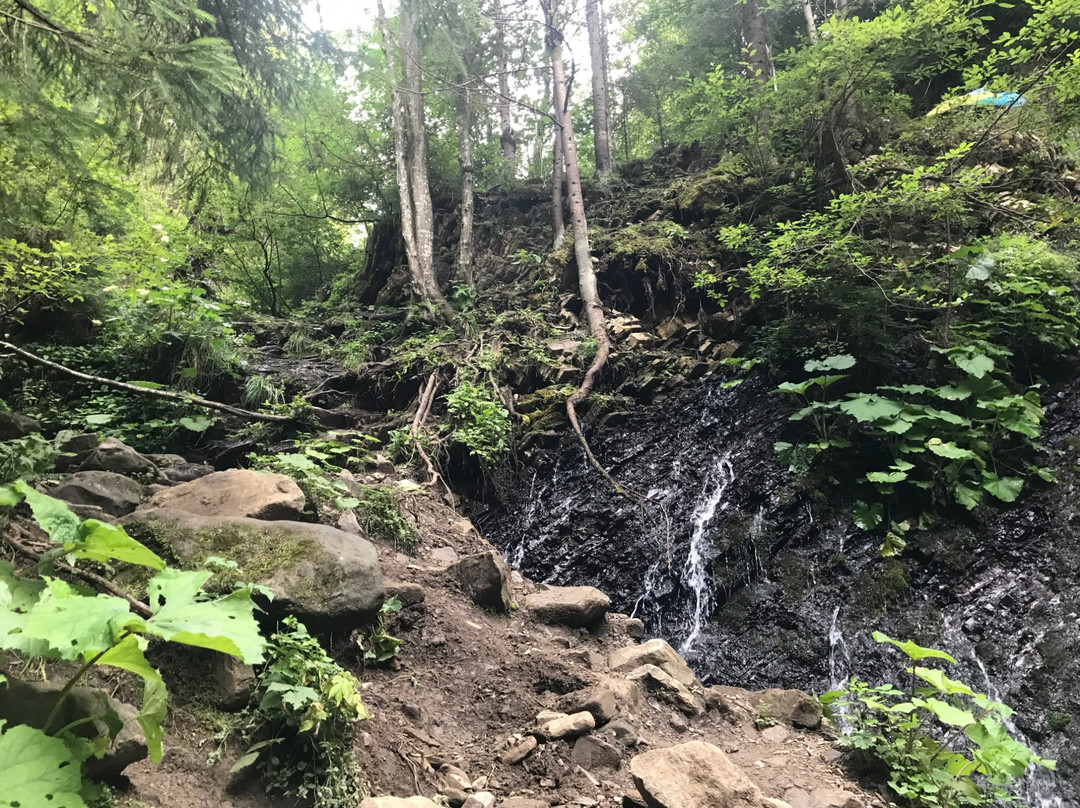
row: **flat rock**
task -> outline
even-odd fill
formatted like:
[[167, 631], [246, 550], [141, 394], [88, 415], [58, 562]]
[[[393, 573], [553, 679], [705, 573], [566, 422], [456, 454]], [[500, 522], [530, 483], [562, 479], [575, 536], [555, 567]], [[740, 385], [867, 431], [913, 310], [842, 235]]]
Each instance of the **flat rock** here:
[[627, 748], [631, 748], [637, 745], [639, 740], [637, 730], [633, 725], [626, 721], [621, 719], [617, 719], [610, 722], [601, 730], [600, 735], [613, 741]]
[[550, 803], [544, 800], [519, 797], [512, 797], [500, 801], [499, 808], [550, 808]]
[[716, 746], [700, 741], [654, 750], [634, 757], [630, 763], [630, 771], [637, 788], [649, 808], [759, 808], [761, 804], [760, 791], [738, 767]]
[[421, 796], [416, 796], [404, 798], [389, 796], [382, 797], [370, 797], [366, 798], [360, 802], [359, 808], [439, 808], [438, 804], [428, 798]]
[[[108, 711], [114, 711], [124, 725], [102, 759], [91, 759], [85, 764], [87, 773], [93, 777], [110, 777], [118, 774], [127, 766], [147, 757], [148, 751], [144, 737], [136, 720], [137, 710], [130, 705], [113, 698], [103, 689], [77, 686], [72, 689], [61, 706], [53, 722], [54, 727], [67, 726], [83, 719], [91, 719], [72, 728], [73, 735], [85, 738], [101, 737], [110, 734], [105, 718]], [[62, 690], [63, 683], [29, 682], [9, 678], [6, 684], [0, 686], [0, 719], [12, 724], [23, 724], [40, 730]]]
[[451, 566], [449, 570], [459, 582], [465, 595], [477, 605], [501, 612], [508, 612], [513, 604], [510, 583], [510, 570], [500, 554], [494, 551], [483, 553], [467, 556]]
[[769, 689], [749, 694], [754, 705], [763, 705], [768, 716], [780, 722], [797, 728], [816, 729], [822, 724], [822, 708], [818, 700], [803, 691], [787, 689]]
[[349, 630], [375, 617], [383, 600], [384, 590], [376, 548], [368, 541], [321, 524], [228, 517], [202, 516], [181, 510], [165, 509], [140, 509], [122, 520], [129, 532], [151, 544], [166, 545], [186, 564], [201, 564], [208, 556], [218, 556], [237, 562], [240, 577], [271, 588], [275, 599], [263, 606], [271, 613], [295, 614], [313, 630]]
[[611, 604], [609, 597], [598, 589], [588, 586], [560, 587], [552, 586], [527, 596], [525, 602], [526, 608], [534, 619], [545, 624], [562, 625], [574, 628], [595, 626], [602, 622]]
[[763, 739], [771, 743], [778, 744], [782, 743], [791, 736], [791, 731], [785, 726], [781, 724], [777, 724], [766, 728], [761, 731], [761, 735]]
[[303, 493], [292, 479], [282, 474], [266, 473], [243, 469], [232, 469], [219, 472], [158, 492], [142, 508], [146, 510], [169, 509], [184, 511], [200, 516], [215, 517], [242, 517], [267, 520], [290, 520], [302, 517], [306, 501]]
[[673, 704], [682, 712], [690, 716], [696, 716], [704, 713], [704, 706], [701, 700], [687, 687], [664, 670], [654, 665], [645, 664], [626, 675], [628, 679], [642, 683], [647, 688]]
[[525, 737], [511, 746], [500, 756], [500, 760], [503, 764], [512, 765], [522, 761], [537, 748], [538, 744], [536, 737], [530, 735]]
[[58, 485], [49, 491], [50, 495], [74, 505], [97, 507], [110, 516], [123, 516], [135, 510], [144, 496], [144, 488], [140, 483], [126, 476], [117, 473], [104, 471], [82, 471], [68, 476], [60, 480]]
[[592, 714], [598, 727], [602, 726], [615, 717], [619, 704], [618, 697], [612, 688], [601, 684], [567, 694], [560, 701], [560, 707], [567, 713], [586, 711]]
[[41, 429], [39, 422], [32, 418], [13, 411], [5, 410], [0, 410], [0, 441], [6, 441], [21, 438], [34, 433], [40, 433]]
[[827, 808], [864, 808], [863, 802], [852, 792], [842, 789], [820, 788], [812, 791], [812, 796]]
[[493, 793], [486, 791], [477, 791], [468, 797], [464, 804], [464, 808], [494, 808], [497, 799]]
[[114, 438], [106, 438], [89, 451], [79, 464], [78, 471], [99, 470], [131, 475], [147, 474], [156, 475], [159, 469], [151, 460], [131, 447]]
[[668, 643], [661, 639], [653, 639], [641, 644], [618, 648], [609, 655], [609, 666], [613, 672], [630, 672], [644, 665], [653, 665], [663, 670], [686, 687], [692, 687], [698, 679], [683, 659]]
[[175, 485], [196, 480], [214, 473], [214, 468], [206, 464], [190, 462], [180, 455], [172, 454], [150, 454], [145, 456], [152, 461], [159, 469], [159, 480], [171, 485]]
[[571, 761], [587, 770], [604, 769], [617, 769], [620, 765], [623, 753], [625, 748], [616, 746], [594, 735], [585, 735], [577, 739], [571, 753]]
[[595, 720], [591, 713], [583, 711], [574, 714], [552, 719], [541, 724], [537, 731], [538, 735], [547, 740], [556, 740], [577, 737], [595, 728]]
[[244, 708], [250, 699], [255, 683], [256, 676], [253, 667], [228, 654], [215, 653], [211, 659], [209, 680], [210, 696], [216, 706], [225, 711], [236, 711]]

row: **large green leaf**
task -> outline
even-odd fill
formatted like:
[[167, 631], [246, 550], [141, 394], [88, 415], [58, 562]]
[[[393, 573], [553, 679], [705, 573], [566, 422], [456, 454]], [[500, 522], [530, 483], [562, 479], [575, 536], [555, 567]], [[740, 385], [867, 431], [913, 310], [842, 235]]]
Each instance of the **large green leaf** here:
[[950, 678], [940, 670], [916, 666], [907, 670], [932, 685], [941, 693], [950, 694], [962, 694], [976, 696], [975, 692], [967, 685], [962, 682]]
[[974, 723], [976, 719], [970, 711], [961, 709], [935, 698], [913, 698], [912, 703], [930, 710], [942, 722], [952, 726], [966, 727]]
[[80, 520], [65, 503], [57, 499], [42, 494], [20, 479], [13, 484], [16, 490], [24, 497], [40, 527], [46, 532], [52, 541], [62, 544], [77, 541]]
[[872, 633], [873, 639], [879, 643], [888, 643], [894, 645], [906, 654], [912, 661], [918, 661], [925, 658], [938, 658], [956, 664], [957, 660], [946, 652], [935, 649], [925, 648], [911, 641], [898, 641], [878, 631]]
[[808, 372], [818, 372], [834, 370], [844, 370], [849, 369], [855, 365], [856, 361], [854, 357], [848, 354], [834, 355], [821, 360], [810, 360], [804, 363], [804, 369]]
[[938, 438], [931, 438], [926, 443], [927, 448], [933, 453], [943, 458], [957, 460], [967, 460], [975, 458], [975, 454], [971, 451], [958, 446], [954, 442], [948, 441], [943, 441]]
[[149, 582], [147, 590], [153, 615], [145, 624], [145, 631], [169, 641], [211, 649], [236, 656], [251, 664], [261, 662], [265, 644], [253, 615], [253, 605], [248, 590], [239, 590], [217, 599], [206, 599], [200, 589], [213, 574], [208, 571], [184, 571], [166, 568]]
[[1009, 477], [1000, 478], [989, 474], [984, 476], [983, 488], [989, 493], [1001, 501], [1008, 503], [1014, 502], [1019, 496], [1023, 488], [1024, 483], [1021, 478]]
[[144, 689], [142, 705], [136, 719], [143, 730], [151, 760], [159, 763], [163, 753], [162, 745], [164, 733], [163, 726], [167, 710], [167, 690], [159, 672], [147, 661], [144, 654], [145, 640], [134, 635], [128, 635], [119, 643], [108, 650], [98, 659], [96, 664], [120, 668], [139, 675], [144, 681]]
[[82, 784], [80, 760], [73, 759], [71, 752], [61, 739], [48, 736], [39, 730], [23, 725], [16, 725], [6, 730], [0, 722], [0, 805], [24, 808], [87, 808], [79, 794]]
[[882, 523], [883, 515], [883, 504], [879, 502], [868, 504], [860, 499], [855, 504], [853, 508], [853, 521], [860, 529], [867, 530], [872, 530]]
[[[64, 581], [46, 578], [47, 587], [38, 601], [26, 614], [21, 627], [22, 637], [46, 641], [52, 649], [52, 655], [62, 659], [77, 659], [88, 653], [94, 653], [111, 648], [123, 632], [124, 628], [133, 618], [126, 600], [108, 595], [87, 596], [76, 591]], [[0, 644], [6, 638], [0, 636]]]
[[79, 530], [79, 540], [66, 547], [77, 557], [102, 562], [115, 560], [143, 566], [156, 570], [165, 569], [165, 562], [148, 548], [128, 535], [122, 527], [106, 524], [90, 518], [81, 524]]
[[894, 419], [904, 410], [904, 405], [899, 402], [873, 394], [854, 394], [839, 404], [840, 410], [861, 422]]

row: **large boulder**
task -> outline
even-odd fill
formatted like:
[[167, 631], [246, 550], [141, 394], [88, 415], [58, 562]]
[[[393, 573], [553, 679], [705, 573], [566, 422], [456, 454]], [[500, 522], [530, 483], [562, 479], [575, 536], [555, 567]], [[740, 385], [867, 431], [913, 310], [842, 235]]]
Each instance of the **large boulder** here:
[[759, 808], [761, 801], [760, 791], [738, 767], [716, 746], [699, 740], [684, 744], [655, 750], [634, 757], [630, 763], [630, 771], [636, 786], [649, 808]]
[[803, 691], [787, 689], [768, 689], [750, 694], [750, 698], [767, 716], [790, 726], [807, 729], [817, 729], [822, 723], [823, 710], [819, 701]]
[[626, 646], [615, 650], [609, 656], [609, 668], [615, 672], [631, 672], [645, 665], [653, 665], [661, 669], [687, 687], [693, 686], [696, 681], [695, 675], [683, 659], [668, 643], [661, 639], [653, 639], [639, 645]]
[[511, 573], [508, 566], [500, 554], [494, 551], [490, 551], [465, 557], [450, 567], [450, 571], [458, 580], [465, 595], [476, 604], [500, 612], [508, 612], [512, 606], [512, 594], [510, 584]]
[[112, 472], [102, 471], [83, 471], [68, 476], [60, 480], [58, 485], [48, 492], [53, 496], [75, 506], [90, 506], [99, 508], [106, 514], [117, 517], [129, 514], [137, 508], [144, 494], [144, 488], [140, 483], [126, 476]]
[[295, 614], [311, 628], [346, 631], [375, 617], [384, 598], [384, 589], [376, 549], [369, 541], [320, 524], [199, 515], [184, 511], [167, 509], [140, 509], [122, 520], [129, 531], [152, 545], [166, 548], [181, 560], [183, 566], [201, 565], [207, 557], [216, 556], [237, 562], [239, 578], [266, 586], [274, 592], [274, 600], [265, 606], [270, 612]]
[[79, 471], [107, 471], [127, 475], [156, 474], [158, 470], [156, 465], [149, 459], [131, 447], [114, 438], [106, 438], [89, 450], [78, 466]]
[[0, 410], [0, 441], [6, 441], [21, 438], [34, 433], [38, 433], [42, 430], [40, 424], [34, 419], [16, 412], [5, 410]]
[[611, 604], [610, 598], [600, 590], [590, 586], [559, 587], [551, 586], [526, 597], [526, 608], [535, 619], [542, 623], [572, 627], [593, 627], [602, 622]]
[[304, 494], [293, 480], [286, 475], [238, 469], [214, 473], [158, 492], [143, 506], [145, 510], [164, 509], [179, 510], [206, 517], [242, 517], [267, 520], [294, 520], [302, 516], [306, 502]]
[[[137, 710], [130, 705], [112, 698], [105, 690], [80, 686], [72, 688], [50, 725], [53, 729], [73, 725], [72, 734], [84, 738], [108, 737], [110, 733], [109, 724], [117, 720], [124, 724], [101, 759], [89, 759], [86, 765], [88, 774], [93, 777], [106, 777], [119, 774], [125, 767], [147, 757], [148, 751], [144, 737], [136, 720]], [[63, 688], [61, 683], [27, 682], [9, 678], [5, 684], [0, 684], [0, 720], [16, 725], [20, 724], [42, 729]]]

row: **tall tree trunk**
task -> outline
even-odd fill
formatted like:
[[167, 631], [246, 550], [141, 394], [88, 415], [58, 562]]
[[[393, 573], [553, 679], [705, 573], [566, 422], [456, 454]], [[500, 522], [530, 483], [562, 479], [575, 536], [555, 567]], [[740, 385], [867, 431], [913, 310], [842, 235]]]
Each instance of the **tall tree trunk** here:
[[462, 180], [461, 216], [458, 261], [459, 276], [466, 282], [471, 289], [476, 289], [476, 279], [473, 258], [474, 184], [474, 170], [472, 152], [472, 109], [469, 89], [465, 76], [460, 76], [459, 81], [458, 99], [459, 115], [459, 158]]
[[453, 311], [439, 289], [435, 272], [433, 255], [434, 219], [427, 169], [427, 145], [421, 86], [420, 54], [410, 2], [403, 2], [400, 13], [402, 66], [400, 87], [397, 82], [398, 75], [394, 47], [382, 1], [377, 0], [377, 11], [383, 49], [391, 78], [391, 99], [396, 175], [401, 209], [402, 227], [413, 295], [431, 314], [448, 322], [453, 319]]
[[553, 249], [560, 249], [565, 239], [565, 224], [563, 212], [563, 205], [562, 192], [564, 181], [564, 149], [559, 111], [554, 100], [556, 93], [552, 94], [556, 122], [553, 139], [553, 165], [551, 183], [553, 238]]
[[495, 54], [497, 62], [497, 77], [499, 92], [500, 143], [504, 161], [505, 179], [512, 180], [516, 177], [517, 165], [517, 140], [512, 126], [510, 89], [509, 80], [510, 74], [505, 32], [505, 20], [502, 15], [500, 0], [493, 0], [493, 11], [495, 30]]
[[608, 72], [607, 40], [601, 0], [586, 0], [586, 17], [588, 32], [592, 74], [593, 123], [595, 165], [598, 180], [602, 184], [607, 182], [612, 172], [611, 128], [609, 114]]
[[751, 77], [763, 83], [767, 82], [773, 74], [772, 64], [766, 32], [764, 13], [760, 0], [742, 0], [741, 11], [742, 38]]
[[808, 37], [811, 43], [815, 43], [818, 41], [817, 28], [812, 4], [811, 0], [802, 0], [801, 4], [803, 13], [805, 18]]
[[590, 334], [596, 342], [597, 352], [586, 372], [581, 385], [566, 401], [567, 414], [593, 465], [610, 478], [588, 448], [576, 412], [576, 406], [588, 397], [607, 361], [611, 347], [590, 253], [587, 222], [583, 200], [578, 159], [569, 107], [568, 92], [562, 57], [562, 34], [554, 25], [554, 0], [541, 0], [548, 29], [547, 38], [552, 66], [552, 83], [557, 126], [560, 130], [566, 169], [569, 205], [571, 213], [575, 260], [578, 270], [579, 292]]

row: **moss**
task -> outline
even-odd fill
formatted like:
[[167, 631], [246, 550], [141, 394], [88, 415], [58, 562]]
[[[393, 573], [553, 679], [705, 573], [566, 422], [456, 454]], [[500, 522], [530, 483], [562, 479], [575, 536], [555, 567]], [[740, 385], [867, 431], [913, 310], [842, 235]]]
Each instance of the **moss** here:
[[906, 564], [895, 559], [888, 559], [859, 574], [854, 583], [853, 588], [855, 595], [854, 607], [865, 618], [873, 619], [881, 617], [890, 607], [898, 603], [908, 594], [909, 588]]
[[786, 554], [779, 559], [775, 576], [786, 598], [793, 601], [799, 601], [813, 589], [815, 582], [813, 564], [803, 557], [792, 554]]
[[1064, 731], [1070, 724], [1072, 720], [1072, 715], [1066, 712], [1054, 711], [1049, 714], [1048, 719], [1049, 726], [1053, 731], [1060, 732]]

